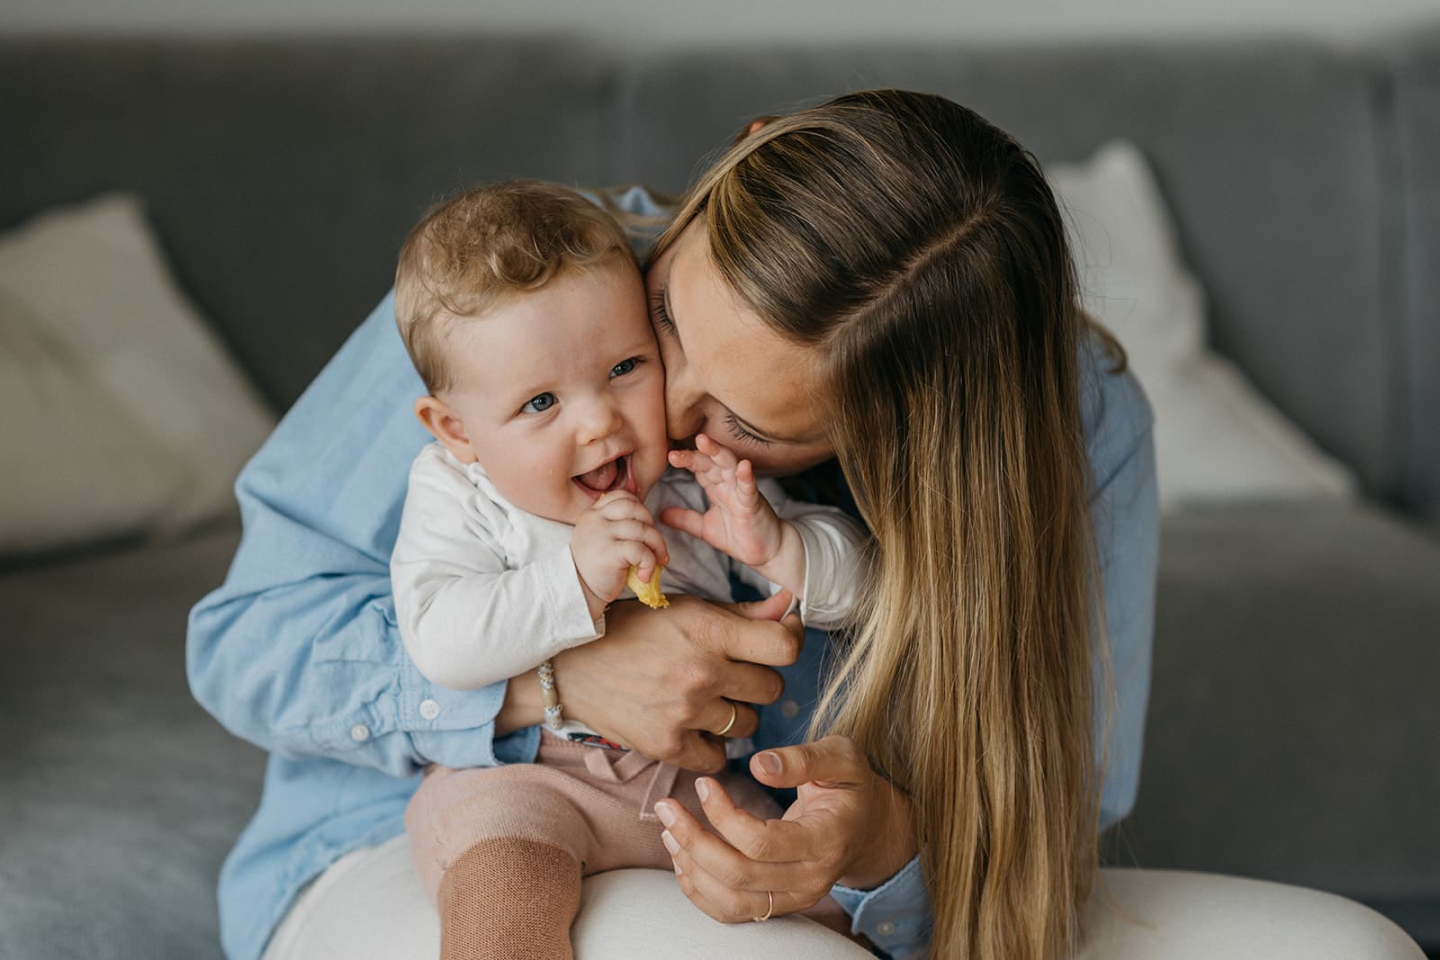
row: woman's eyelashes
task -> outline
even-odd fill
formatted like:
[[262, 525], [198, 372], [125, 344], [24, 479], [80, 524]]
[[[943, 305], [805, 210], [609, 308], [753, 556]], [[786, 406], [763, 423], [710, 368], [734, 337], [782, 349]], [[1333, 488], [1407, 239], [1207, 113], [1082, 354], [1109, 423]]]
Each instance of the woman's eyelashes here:
[[764, 447], [771, 445], [771, 441], [761, 438], [745, 428], [732, 413], [726, 413], [725, 419], [732, 435], [736, 440]]
[[665, 305], [664, 290], [659, 290], [651, 296], [652, 314], [656, 327], [668, 335], [674, 336], [676, 332], [675, 324], [669, 315]]

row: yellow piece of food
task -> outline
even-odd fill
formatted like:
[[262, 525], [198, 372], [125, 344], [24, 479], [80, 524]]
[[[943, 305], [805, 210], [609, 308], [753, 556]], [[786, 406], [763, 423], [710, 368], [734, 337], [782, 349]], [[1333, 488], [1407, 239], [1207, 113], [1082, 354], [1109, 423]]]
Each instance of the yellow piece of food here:
[[668, 607], [669, 602], [660, 589], [660, 582], [662, 567], [656, 567], [649, 582], [641, 581], [638, 576], [638, 567], [631, 566], [628, 574], [627, 585], [641, 602], [652, 609]]

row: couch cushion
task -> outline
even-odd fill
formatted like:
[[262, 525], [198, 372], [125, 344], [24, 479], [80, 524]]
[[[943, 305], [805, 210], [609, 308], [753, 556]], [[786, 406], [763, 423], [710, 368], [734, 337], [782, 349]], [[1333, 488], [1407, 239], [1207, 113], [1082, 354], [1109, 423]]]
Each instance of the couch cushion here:
[[[1440, 832], [1435, 829], [1436, 796], [1440, 794], [1440, 688], [1440, 543], [1391, 515], [1369, 506], [1260, 506], [1190, 511], [1167, 518], [1163, 529], [1152, 690], [1139, 798], [1134, 816], [1120, 827], [1118, 861], [1238, 874], [1324, 888], [1376, 905], [1440, 947]], [[1408, 918], [1391, 908], [1414, 906]]]
[[0, 44], [0, 184], [0, 228], [41, 209], [119, 187], [142, 195], [179, 279], [277, 407], [288, 406], [388, 289], [402, 238], [430, 203], [476, 180], [522, 176], [592, 183], [602, 170], [603, 72], [600, 54], [572, 40], [480, 37], [73, 40], [8, 40]]
[[85, 561], [0, 571], [0, 607], [7, 611], [0, 675], [0, 726], [6, 731], [0, 788], [0, 914], [0, 956], [74, 960], [219, 957], [215, 886], [221, 862], [257, 805], [264, 754], [226, 732], [192, 700], [185, 677], [184, 639], [189, 606], [222, 580], [238, 539], [228, 529], [183, 544], [119, 553]]
[[726, 145], [749, 118], [862, 87], [896, 86], [942, 94], [976, 109], [1020, 139], [1045, 161], [1082, 159], [1112, 136], [1135, 141], [1152, 164], [1178, 224], [1184, 255], [1211, 295], [1211, 335], [1218, 350], [1237, 360], [1260, 389], [1325, 448], [1357, 469], [1369, 490], [1390, 492], [1396, 484], [1397, 454], [1393, 446], [1394, 329], [1389, 310], [1378, 64], [1366, 56], [1298, 42], [1176, 42], [1108, 46], [928, 48], [685, 50], [628, 62], [617, 97], [620, 128], [611, 174], [677, 190], [689, 180], [701, 155]]

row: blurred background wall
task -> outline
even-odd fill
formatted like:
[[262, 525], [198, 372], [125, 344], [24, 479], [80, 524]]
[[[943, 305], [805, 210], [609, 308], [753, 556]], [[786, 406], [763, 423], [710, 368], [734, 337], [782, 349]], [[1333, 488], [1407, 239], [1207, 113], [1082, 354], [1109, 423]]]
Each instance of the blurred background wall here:
[[360, 30], [452, 28], [571, 30], [599, 40], [642, 44], [723, 42], [752, 38], [818, 43], [853, 39], [881, 40], [1068, 39], [1185, 34], [1290, 33], [1359, 40], [1440, 12], [1440, 0], [1213, 0], [1203, 3], [1168, 0], [1016, 0], [1006, 3], [942, 0], [836, 0], [693, 2], [642, 0], [578, 3], [573, 0], [414, 0], [402, 5], [389, 0], [124, 0], [6, 0], [0, 7], [0, 32], [193, 32], [236, 33], [350, 29]]

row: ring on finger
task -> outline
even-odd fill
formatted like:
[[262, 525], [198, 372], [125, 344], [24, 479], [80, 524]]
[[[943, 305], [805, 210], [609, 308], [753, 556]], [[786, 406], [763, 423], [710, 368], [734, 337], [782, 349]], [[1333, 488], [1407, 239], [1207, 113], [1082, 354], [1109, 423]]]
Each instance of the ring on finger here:
[[730, 705], [731, 713], [728, 722], [719, 730], [714, 732], [715, 736], [722, 737], [726, 735], [732, 728], [736, 722], [738, 715], [738, 710], [735, 702], [727, 699], [726, 702]]
[[767, 891], [768, 905], [766, 913], [762, 916], [757, 916], [752, 918], [752, 922], [764, 922], [772, 917], [774, 906], [773, 891]]

